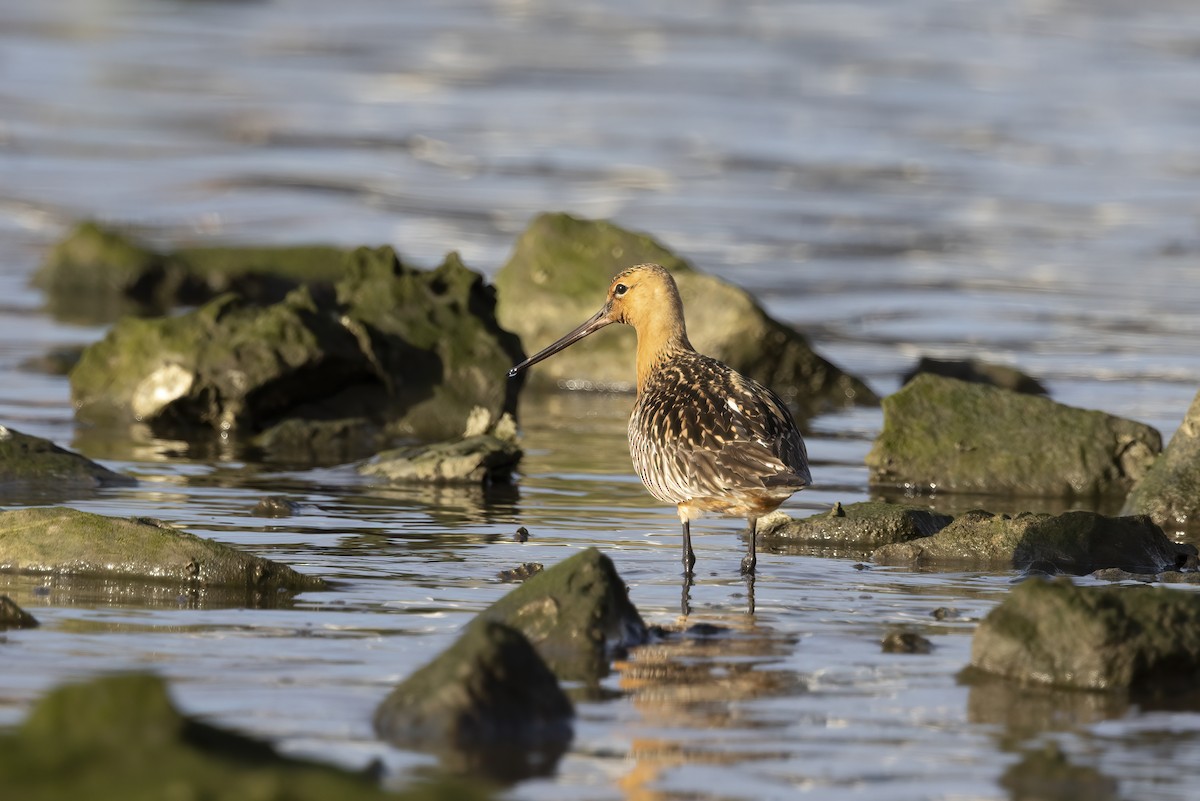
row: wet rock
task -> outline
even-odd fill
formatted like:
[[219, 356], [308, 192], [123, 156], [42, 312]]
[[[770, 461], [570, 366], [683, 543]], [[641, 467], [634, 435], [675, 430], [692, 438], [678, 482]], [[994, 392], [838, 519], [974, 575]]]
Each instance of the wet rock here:
[[326, 293], [341, 274], [345, 250], [323, 246], [273, 247], [198, 247], [159, 252], [125, 232], [93, 222], [83, 222], [73, 229], [54, 247], [36, 273], [32, 282], [47, 293], [49, 310], [61, 319], [87, 323], [111, 322], [124, 314], [159, 315], [178, 305], [199, 305], [229, 291], [259, 304], [276, 303], [301, 284]]
[[251, 512], [251, 515], [259, 517], [279, 518], [291, 516], [300, 512], [302, 508], [302, 504], [282, 496], [271, 496], [260, 499]]
[[483, 407], [495, 421], [505, 412], [514, 413], [521, 380], [507, 380], [506, 367], [525, 358], [519, 337], [497, 323], [496, 290], [478, 273], [467, 268], [456, 253], [450, 253], [436, 269], [425, 271], [402, 266], [391, 248], [359, 249], [349, 256], [344, 277], [336, 286], [338, 300], [362, 329], [370, 355], [383, 374], [390, 377], [391, 413], [388, 433], [432, 439], [448, 439], [459, 434], [475, 407]]
[[839, 503], [829, 512], [796, 519], [779, 512], [760, 518], [758, 526], [760, 544], [769, 548], [792, 543], [848, 544], [871, 547], [888, 543], [903, 542], [932, 535], [953, 521], [950, 516], [937, 513], [922, 507], [876, 502], [862, 502], [843, 506]]
[[889, 631], [881, 641], [882, 651], [888, 653], [925, 654], [931, 653], [933, 646], [931, 640], [916, 632], [903, 630]]
[[971, 668], [1022, 682], [1094, 690], [1127, 690], [1135, 693], [1164, 694], [1193, 686], [1200, 667], [1200, 595], [1157, 587], [1135, 586], [1107, 587], [1077, 587], [1067, 578], [1050, 581], [1031, 579], [1021, 583], [982, 621], [973, 638]]
[[503, 570], [498, 573], [500, 580], [506, 582], [522, 582], [543, 571], [545, 566], [540, 563], [534, 563], [530, 562], [521, 564], [515, 568]]
[[1048, 391], [1038, 380], [1010, 366], [995, 364], [976, 359], [958, 360], [940, 360], [922, 356], [918, 363], [902, 377], [902, 384], [907, 384], [918, 375], [927, 373], [968, 382], [984, 384], [1024, 394], [1047, 395]]
[[1145, 583], [1180, 584], [1200, 584], [1200, 574], [1193, 563], [1188, 570], [1173, 570], [1156, 573], [1145, 573], [1128, 571], [1117, 568], [1108, 568], [1093, 572], [1092, 576], [1100, 580], [1115, 582], [1128, 582], [1133, 581]]
[[647, 630], [611, 560], [595, 548], [588, 548], [529, 579], [482, 612], [480, 618], [507, 624], [521, 631], [560, 680], [593, 681], [608, 674], [612, 656], [627, 647], [646, 642]]
[[515, 542], [524, 543], [528, 541], [530, 534], [527, 528], [521, 525], [516, 531], [514, 535]]
[[281, 756], [267, 743], [182, 715], [172, 704], [163, 680], [147, 674], [120, 674], [64, 686], [50, 692], [35, 705], [25, 722], [12, 733], [0, 734], [0, 786], [5, 787], [5, 797], [27, 801], [53, 801], [85, 798], [89, 801], [133, 801], [141, 799], [192, 798], [213, 801], [315, 801], [329, 799], [396, 801], [431, 801], [438, 798], [486, 799], [487, 793], [464, 782], [419, 786], [397, 794], [383, 791], [369, 775], [350, 773], [333, 767]]
[[38, 621], [30, 614], [24, 610], [6, 595], [0, 595], [0, 630], [15, 628], [33, 628], [39, 625]]
[[219, 431], [264, 427], [264, 423], [296, 412], [303, 405], [328, 397], [333, 389], [360, 384], [378, 387], [381, 381], [357, 339], [330, 308], [319, 308], [306, 289], [299, 289], [279, 304], [263, 308], [228, 294], [184, 315], [149, 319], [124, 317], [102, 341], [89, 347], [70, 376], [77, 417], [90, 423], [141, 422], [169, 430], [203, 426]]
[[1164, 451], [1135, 486], [1126, 501], [1124, 512], [1131, 514], [1148, 514], [1158, 523], [1166, 528], [1174, 528], [1191, 524], [1193, 529], [1200, 518], [1200, 393], [1197, 393], [1180, 426]]
[[41, 507], [0, 512], [0, 570], [24, 573], [89, 576], [120, 580], [235, 588], [244, 593], [247, 602], [256, 605], [269, 604], [275, 595], [325, 589], [325, 582], [318, 577], [303, 575], [284, 565], [145, 519], [121, 519], [59, 507]]
[[0, 425], [0, 500], [15, 492], [24, 494], [39, 493], [60, 497], [75, 491], [107, 486], [123, 486], [137, 484], [135, 479], [116, 473], [78, 454], [63, 449], [44, 439], [24, 434], [13, 429]]
[[884, 426], [867, 458], [873, 485], [936, 485], [939, 491], [1038, 496], [1089, 497], [1124, 493], [1144, 474], [1162, 446], [1158, 432], [1143, 424], [1098, 412], [1073, 408], [1046, 399], [931, 375], [922, 375], [883, 401]]
[[379, 425], [387, 435], [438, 439], [457, 435], [471, 410], [480, 405], [495, 417], [515, 406], [518, 383], [507, 381], [502, 366], [523, 357], [518, 338], [500, 329], [493, 318], [494, 295], [481, 276], [465, 268], [453, 254], [436, 270], [422, 271], [402, 266], [391, 248], [360, 249], [348, 256], [335, 300], [318, 300], [303, 286], [278, 303], [263, 307], [226, 294], [187, 314], [155, 319], [123, 318], [103, 341], [88, 348], [70, 377], [79, 419], [96, 423], [144, 422], [157, 431], [185, 435], [205, 429], [248, 438], [293, 420], [320, 422], [318, 435], [294, 422], [300, 431], [275, 431], [259, 442], [260, 447], [317, 449], [323, 438], [341, 444], [363, 432], [362, 420]]
[[452, 646], [397, 686], [378, 707], [374, 720], [377, 734], [398, 746], [443, 754], [452, 765], [502, 781], [514, 781], [534, 776], [550, 774], [571, 741], [573, 709], [556, 678], [524, 636], [512, 627], [478, 617]]
[[382, 422], [360, 417], [326, 420], [291, 417], [274, 424], [252, 438], [252, 445], [263, 452], [263, 459], [268, 462], [313, 465], [340, 465], [364, 458], [376, 451], [384, 439], [384, 427]]
[[496, 426], [488, 426], [488, 413], [479, 406], [475, 412], [482, 412], [483, 426], [478, 425], [479, 414], [473, 414], [464, 437], [457, 440], [405, 447], [382, 452], [357, 468], [359, 474], [405, 483], [459, 483], [488, 485], [511, 482], [513, 473], [523, 454], [516, 442], [516, 426], [507, 414]]
[[[769, 317], [748, 293], [715, 277], [702, 274], [647, 235], [630, 232], [609, 222], [581, 220], [564, 214], [543, 214], [536, 218], [518, 240], [512, 257], [494, 278], [499, 292], [498, 318], [503, 326], [519, 334], [526, 346], [539, 347], [553, 341], [592, 315], [600, 306], [612, 275], [639, 262], [656, 262], [672, 272], [678, 284], [687, 315], [689, 337], [698, 350], [716, 358], [778, 391], [787, 400], [814, 408], [877, 403], [877, 397], [862, 381], [845, 373], [815, 353], [802, 335]], [[589, 338], [541, 365], [532, 375], [534, 380], [571, 388], [632, 388], [634, 334], [616, 325], [602, 335]]]
[[949, 525], [929, 537], [880, 547], [871, 556], [877, 563], [925, 567], [1001, 567], [1083, 575], [1102, 568], [1117, 567], [1137, 572], [1156, 572], [1186, 564], [1196, 553], [1194, 546], [1172, 542], [1148, 517], [1109, 517], [1086, 511], [1075, 511], [1057, 515], [1026, 513], [1013, 517], [974, 510], [959, 516]]

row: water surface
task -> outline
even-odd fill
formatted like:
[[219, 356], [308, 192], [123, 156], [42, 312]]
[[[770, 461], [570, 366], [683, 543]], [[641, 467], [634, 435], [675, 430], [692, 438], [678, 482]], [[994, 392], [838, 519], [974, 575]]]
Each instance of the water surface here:
[[[186, 710], [270, 739], [286, 750], [357, 767], [381, 757], [397, 785], [433, 760], [376, 742], [369, 715], [391, 686], [448, 645], [463, 622], [509, 589], [496, 574], [523, 562], [554, 563], [593, 543], [612, 556], [648, 622], [674, 624], [680, 600], [677, 521], [633, 477], [623, 441], [629, 396], [574, 394], [524, 403], [524, 475], [514, 492], [382, 488], [343, 469], [287, 470], [240, 462], [235, 452], [75, 426], [66, 380], [20, 367], [55, 346], [96, 341], [104, 330], [55, 321], [27, 280], [47, 247], [79, 217], [119, 222], [160, 244], [227, 242], [392, 244], [412, 263], [432, 265], [450, 248], [491, 275], [533, 213], [560, 209], [649, 231], [705, 269], [749, 288], [773, 314], [807, 332], [821, 352], [887, 394], [918, 355], [988, 357], [1035, 373], [1060, 401], [1143, 420], [1170, 437], [1200, 383], [1200, 228], [1200, 9], [1183, 2], [750, 2], [451, 2], [61, 2], [0, 5], [0, 423], [80, 450], [142, 480], [138, 487], [102, 491], [71, 505], [104, 514], [153, 516], [336, 580], [336, 588], [273, 611], [221, 608], [200, 597], [142, 596], [125, 588], [16, 577], [0, 584], [45, 624], [0, 642], [0, 723], [14, 723], [49, 685], [101, 671], [148, 667], [167, 676]], [[512, 787], [510, 798], [1017, 798], [1047, 752], [1076, 766], [1065, 797], [1190, 798], [1189, 766], [1200, 758], [1200, 716], [1188, 709], [1144, 709], [1101, 697], [959, 684], [975, 623], [1008, 591], [1014, 575], [858, 569], [859, 555], [763, 554], [750, 617], [748, 587], [736, 573], [742, 545], [740, 521], [708, 520], [695, 526], [698, 572], [690, 618], [730, 629], [717, 643], [694, 639], [644, 650], [604, 684], [614, 698], [580, 702], [575, 742], [554, 776]], [[808, 443], [817, 485], [786, 506], [800, 515], [869, 497], [863, 458], [882, 421], [877, 409], [853, 409], [813, 419]], [[878, 640], [896, 626], [923, 632], [936, 646], [930, 655], [882, 654]], [[248, 515], [265, 494], [284, 494], [306, 505], [300, 516], [272, 521]]]

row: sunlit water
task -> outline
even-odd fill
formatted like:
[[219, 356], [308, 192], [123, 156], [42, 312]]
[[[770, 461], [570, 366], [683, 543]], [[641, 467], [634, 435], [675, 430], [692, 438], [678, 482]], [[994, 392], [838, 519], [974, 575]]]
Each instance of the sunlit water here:
[[[66, 678], [135, 667], [164, 673], [186, 710], [268, 738], [286, 750], [356, 766], [380, 757], [397, 784], [433, 759], [379, 744], [368, 720], [388, 688], [451, 643], [459, 626], [510, 588], [496, 573], [524, 562], [554, 563], [592, 543], [611, 555], [649, 623], [674, 624], [680, 604], [677, 521], [642, 490], [628, 464], [623, 435], [629, 397], [583, 395], [526, 401], [523, 476], [515, 492], [386, 489], [342, 469], [278, 471], [229, 459], [190, 460], [179, 444], [76, 428], [66, 380], [20, 369], [24, 360], [104, 333], [51, 320], [27, 279], [47, 246], [80, 216], [132, 224], [154, 242], [392, 243], [411, 261], [433, 265], [448, 248], [492, 274], [534, 212], [561, 209], [650, 231], [705, 269], [748, 287], [778, 317], [808, 333], [822, 352], [887, 394], [918, 355], [987, 357], [1034, 372], [1060, 401], [1141, 419], [1170, 436], [1200, 383], [1200, 102], [1200, 9], [1189, 3], [958, 2], [744, 3], [339, 2], [111, 2], [0, 3], [0, 423], [74, 447], [142, 481], [71, 502], [86, 511], [154, 516], [338, 581], [282, 610], [215, 609], [196, 598], [138, 597], [127, 589], [12, 577], [0, 583], [45, 624], [0, 642], [0, 722], [15, 723], [42, 690]], [[738, 520], [699, 523], [692, 619], [729, 627], [721, 642], [646, 649], [604, 683], [613, 699], [579, 701], [575, 742], [554, 777], [516, 785], [512, 798], [1008, 798], [1023, 755], [1050, 742], [1129, 798], [1189, 798], [1200, 749], [1200, 718], [1190, 710], [1141, 710], [1110, 699], [958, 684], [974, 625], [1008, 590], [1014, 576], [856, 568], [862, 556], [762, 555], [751, 617]], [[868, 497], [863, 459], [882, 419], [870, 408], [821, 416], [809, 423], [816, 486], [787, 505], [797, 515]], [[898, 625], [930, 636], [932, 655], [882, 654], [878, 640]], [[280, 493], [306, 504], [300, 516], [275, 520], [248, 516], [259, 497]], [[665, 659], [696, 671], [692, 681], [649, 681], [650, 666]]]

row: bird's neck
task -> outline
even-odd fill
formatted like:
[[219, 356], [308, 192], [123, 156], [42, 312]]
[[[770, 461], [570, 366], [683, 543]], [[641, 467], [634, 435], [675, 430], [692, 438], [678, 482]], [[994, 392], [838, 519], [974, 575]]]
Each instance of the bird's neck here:
[[694, 351], [686, 333], [681, 311], [681, 313], [658, 315], [636, 327], [638, 345], [637, 350], [637, 390], [640, 395], [654, 372], [664, 363], [680, 353]]

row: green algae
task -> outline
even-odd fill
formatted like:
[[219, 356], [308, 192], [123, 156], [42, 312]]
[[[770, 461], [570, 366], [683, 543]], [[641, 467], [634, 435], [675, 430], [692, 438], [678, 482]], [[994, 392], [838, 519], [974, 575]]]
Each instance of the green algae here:
[[7, 797], [31, 801], [86, 799], [90, 801], [160, 801], [165, 798], [204, 799], [208, 801], [312, 801], [334, 799], [349, 801], [441, 801], [482, 799], [488, 795], [478, 787], [461, 781], [443, 781], [418, 785], [398, 793], [384, 792], [371, 777], [280, 755], [267, 743], [184, 716], [173, 706], [164, 681], [149, 674], [118, 674], [62, 686], [43, 696], [17, 730], [0, 736], [0, 783]]
[[1200, 669], [1200, 596], [1187, 592], [1149, 586], [1079, 587], [1066, 578], [1053, 581], [1029, 580], [1021, 583], [980, 623], [972, 643], [971, 668], [1021, 682], [1090, 690], [1125, 691], [1154, 695], [1174, 692], [1194, 684], [1195, 673]]
[[1146, 472], [1162, 445], [1157, 431], [1143, 424], [1100, 412], [1069, 407], [1047, 399], [932, 375], [923, 374], [883, 401], [884, 426], [866, 459], [873, 485], [937, 486], [938, 491], [1035, 496], [1094, 497], [1125, 492]]
[[185, 587], [223, 587], [239, 591], [249, 605], [270, 604], [276, 595], [326, 588], [324, 580], [299, 573], [289, 567], [152, 521], [116, 518], [59, 507], [41, 507], [0, 512], [0, 571], [109, 578], [118, 580], [176, 584]]
[[[543, 214], [536, 217], [518, 239], [512, 256], [494, 278], [499, 295], [497, 313], [501, 325], [519, 334], [527, 347], [537, 348], [550, 343], [592, 315], [602, 305], [610, 279], [622, 269], [643, 262], [659, 263], [671, 272], [677, 281], [687, 315], [689, 337], [697, 349], [770, 386], [805, 411], [834, 406], [876, 403], [878, 399], [865, 384], [816, 354], [801, 334], [769, 317], [748, 293], [717, 278], [699, 272], [652, 237], [623, 229], [609, 222], [584, 220], [565, 214]], [[539, 366], [530, 379], [545, 386], [557, 383], [575, 387], [629, 387], [633, 381], [634, 334], [622, 326], [615, 326], [580, 343]]]
[[504, 623], [522, 632], [558, 677], [564, 680], [594, 681], [608, 674], [613, 650], [644, 642], [647, 636], [646, 628], [611, 560], [595, 548], [589, 548], [526, 580], [479, 614], [481, 618]]

